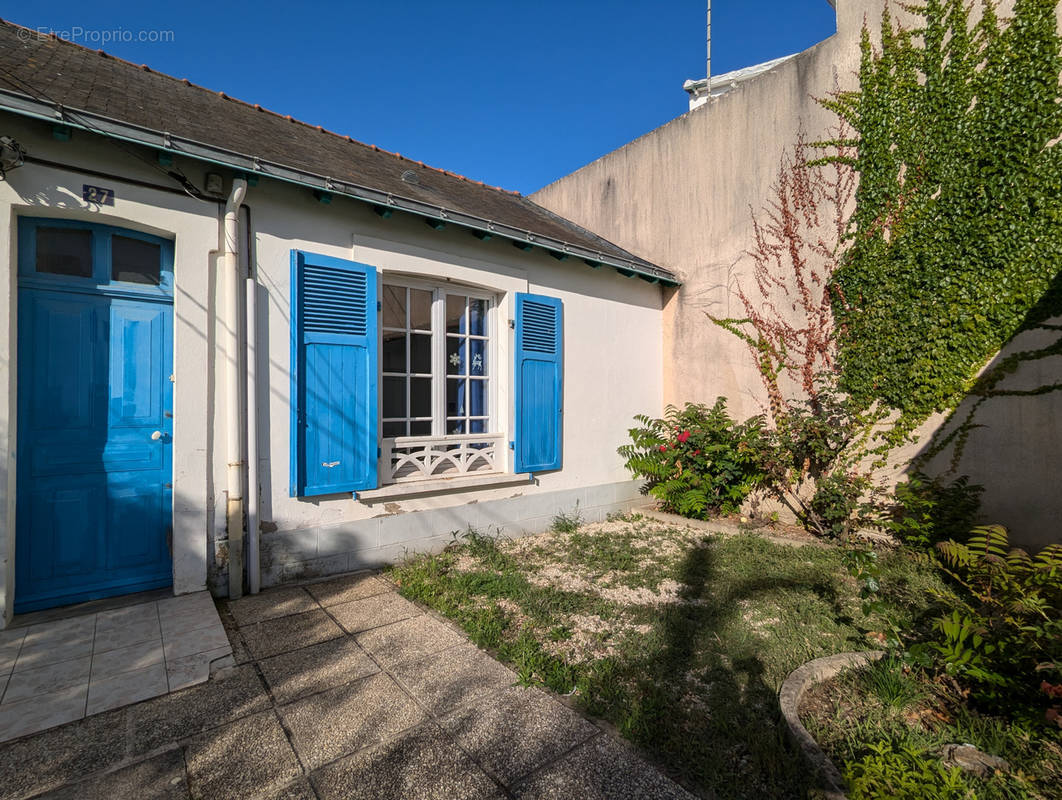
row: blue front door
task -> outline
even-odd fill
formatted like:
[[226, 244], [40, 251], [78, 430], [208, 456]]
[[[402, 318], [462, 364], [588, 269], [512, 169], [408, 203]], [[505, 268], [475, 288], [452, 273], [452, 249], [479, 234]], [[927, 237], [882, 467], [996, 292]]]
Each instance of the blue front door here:
[[172, 415], [172, 244], [166, 240], [108, 226], [39, 219], [19, 220], [17, 527], [15, 608], [16, 613], [170, 585], [172, 581], [170, 546]]

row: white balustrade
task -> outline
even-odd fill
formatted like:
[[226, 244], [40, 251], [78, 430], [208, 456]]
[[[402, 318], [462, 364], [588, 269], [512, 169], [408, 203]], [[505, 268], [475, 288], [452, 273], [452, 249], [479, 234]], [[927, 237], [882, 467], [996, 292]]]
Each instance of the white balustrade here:
[[499, 433], [443, 436], [408, 436], [382, 440], [382, 461], [383, 483], [395, 483], [497, 472], [499, 468], [503, 435]]

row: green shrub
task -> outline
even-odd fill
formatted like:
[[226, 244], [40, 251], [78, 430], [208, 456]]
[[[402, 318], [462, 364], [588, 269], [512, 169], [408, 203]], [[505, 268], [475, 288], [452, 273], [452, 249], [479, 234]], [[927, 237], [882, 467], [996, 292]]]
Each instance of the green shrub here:
[[725, 398], [719, 398], [711, 408], [703, 405], [688, 404], [681, 409], [669, 405], [663, 419], [654, 419], [641, 414], [635, 418], [642, 426], [630, 429], [631, 443], [618, 448], [630, 473], [647, 481], [646, 491], [659, 500], [664, 510], [695, 518], [705, 518], [714, 513], [736, 513], [751, 492], [765, 485], [767, 474], [764, 467], [771, 437], [764, 429], [764, 419], [758, 415], [738, 424], [728, 416]]
[[891, 800], [898, 797], [907, 800], [956, 800], [975, 797], [967, 788], [960, 767], [946, 768], [935, 755], [921, 752], [906, 746], [894, 747], [886, 742], [870, 745], [871, 753], [859, 761], [847, 764], [845, 768], [845, 777], [849, 788], [848, 795], [851, 800]]
[[867, 485], [866, 479], [853, 475], [839, 472], [823, 476], [815, 483], [815, 491], [804, 515], [805, 526], [823, 535], [840, 537], [849, 532], [853, 525], [857, 523], [856, 514], [860, 507], [859, 499]]
[[965, 596], [944, 596], [949, 612], [936, 621], [937, 638], [911, 649], [915, 657], [931, 656], [970, 690], [974, 699], [989, 708], [1008, 710], [1036, 707], [1042, 710], [1062, 677], [1062, 545], [1051, 544], [1032, 557], [1023, 550], [1010, 547], [1008, 533], [1001, 525], [976, 528], [965, 545], [951, 541], [938, 544], [944, 570], [965, 589]]
[[916, 471], [895, 487], [895, 502], [890, 512], [882, 521], [883, 527], [904, 543], [916, 547], [930, 547], [941, 541], [965, 537], [974, 526], [978, 514], [983, 487], [970, 483], [968, 476], [962, 476], [949, 484]]
[[825, 373], [816, 378], [814, 399], [794, 400], [787, 403], [784, 413], [777, 414], [777, 430], [772, 433], [772, 448], [765, 463], [769, 475], [768, 483], [773, 493], [794, 511], [809, 532], [824, 537], [841, 537], [861, 525], [866, 517], [861, 499], [871, 488], [869, 474], [861, 472], [862, 464], [872, 453], [868, 451], [866, 438], [872, 426], [871, 418], [861, 414], [836, 386], [836, 376]]

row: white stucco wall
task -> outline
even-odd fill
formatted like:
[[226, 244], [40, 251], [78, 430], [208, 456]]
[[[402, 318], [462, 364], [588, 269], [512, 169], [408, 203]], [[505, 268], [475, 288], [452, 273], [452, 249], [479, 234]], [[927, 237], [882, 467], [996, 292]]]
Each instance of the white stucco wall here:
[[[663, 394], [661, 363], [662, 304], [661, 289], [606, 269], [592, 270], [580, 261], [558, 262], [541, 251], [521, 252], [506, 241], [481, 242], [462, 229], [433, 230], [415, 218], [380, 219], [369, 206], [338, 197], [328, 206], [317, 202], [308, 189], [262, 180], [247, 193], [259, 284], [259, 426], [263, 583], [340, 571], [394, 559], [406, 551], [442, 547], [456, 530], [494, 527], [512, 533], [545, 529], [556, 513], [579, 506], [588, 519], [631, 506], [639, 494], [616, 453], [636, 412], [659, 413]], [[289, 313], [290, 253], [293, 248], [369, 263], [388, 274], [417, 275], [490, 289], [500, 300], [496, 312], [499, 420], [510, 434], [512, 293], [525, 290], [560, 297], [564, 304], [564, 406], [563, 469], [536, 476], [534, 482], [370, 503], [345, 495], [301, 499], [289, 497]], [[0, 308], [0, 382], [8, 387], [0, 396], [0, 450], [6, 454], [0, 479], [0, 564], [0, 619], [10, 621], [14, 596], [17, 280], [15, 231], [18, 216], [53, 216], [99, 222], [145, 231], [174, 240], [174, 590], [225, 589], [225, 471], [224, 356], [216, 310], [223, 299], [216, 275], [220, 205], [77, 170], [30, 163], [12, 171], [0, 186]], [[0, 114], [0, 134], [15, 136], [34, 157], [161, 185], [170, 183], [163, 174], [113, 144], [77, 131], [70, 142], [53, 141], [48, 124]], [[90, 207], [80, 199], [82, 183], [115, 187], [115, 206]], [[176, 164], [200, 186], [207, 171], [225, 171], [180, 158]]]

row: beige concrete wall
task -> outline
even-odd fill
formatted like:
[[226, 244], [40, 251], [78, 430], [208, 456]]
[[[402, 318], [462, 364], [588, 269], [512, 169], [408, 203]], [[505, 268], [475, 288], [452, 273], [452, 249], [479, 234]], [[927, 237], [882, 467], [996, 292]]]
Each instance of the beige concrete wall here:
[[[858, 39], [864, 11], [878, 4], [876, 0], [842, 1], [838, 3], [838, 33], [789, 61], [657, 129], [535, 193], [532, 199], [646, 258], [681, 274], [683, 285], [668, 301], [665, 313], [665, 398], [667, 402], [709, 402], [719, 395], [727, 396], [736, 415], [761, 411], [760, 381], [744, 349], [727, 333], [712, 326], [704, 315], [729, 316], [740, 311], [732, 293], [737, 281], [748, 275], [750, 261], [743, 257], [752, 239], [751, 209], [763, 206], [785, 150], [792, 146], [801, 128], [813, 138], [825, 130], [833, 118], [816, 102], [835, 88], [852, 88], [857, 84]], [[684, 103], [684, 96], [676, 92], [676, 107]]]
[[[876, 38], [883, 0], [837, 0], [837, 33], [793, 59], [649, 133], [533, 194], [533, 199], [647, 259], [676, 271], [685, 283], [666, 300], [664, 335], [665, 403], [712, 402], [719, 394], [728, 397], [733, 414], [743, 416], [760, 412], [765, 399], [760, 378], [743, 344], [706, 320], [706, 312], [716, 316], [740, 315], [741, 307], [733, 293], [737, 285], [751, 286], [752, 212], [765, 206], [782, 157], [803, 130], [812, 141], [823, 134], [836, 119], [816, 101], [835, 90], [858, 87], [859, 37], [865, 20]], [[1062, 393], [994, 402], [981, 407], [977, 422], [988, 427], [975, 430], [959, 468], [985, 487], [985, 519], [1009, 524], [1022, 541], [1033, 544], [1059, 539], [1057, 519], [1062, 517], [1062, 496], [1053, 488], [1062, 483], [1062, 435], [1057, 420], [1062, 417]], [[1048, 382], [1059, 381], [1058, 365], [1042, 363], [1025, 367]], [[933, 462], [936, 469], [946, 469], [947, 457]], [[929, 433], [942, 423], [938, 418], [924, 428]], [[685, 98], [676, 91], [676, 107], [683, 107]], [[685, 76], [676, 76], [676, 90]]]

